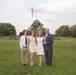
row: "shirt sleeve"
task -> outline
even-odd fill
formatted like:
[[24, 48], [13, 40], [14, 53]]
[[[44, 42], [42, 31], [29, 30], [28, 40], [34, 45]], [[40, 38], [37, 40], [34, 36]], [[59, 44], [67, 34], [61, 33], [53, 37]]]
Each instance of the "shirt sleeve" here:
[[22, 35], [20, 38], [20, 47], [22, 50]]
[[47, 44], [52, 44], [53, 42], [53, 37], [54, 36], [50, 35], [49, 43], [48, 41]]

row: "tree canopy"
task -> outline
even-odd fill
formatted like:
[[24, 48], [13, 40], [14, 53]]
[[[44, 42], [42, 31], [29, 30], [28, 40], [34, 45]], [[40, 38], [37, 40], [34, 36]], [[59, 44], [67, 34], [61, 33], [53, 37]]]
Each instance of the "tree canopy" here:
[[70, 27], [68, 26], [70, 25], [63, 25], [55, 31], [55, 34], [63, 37], [76, 37], [76, 25], [74, 25]]
[[8, 23], [0, 23], [0, 36], [7, 36], [16, 35], [16, 31], [14, 26], [12, 24]]

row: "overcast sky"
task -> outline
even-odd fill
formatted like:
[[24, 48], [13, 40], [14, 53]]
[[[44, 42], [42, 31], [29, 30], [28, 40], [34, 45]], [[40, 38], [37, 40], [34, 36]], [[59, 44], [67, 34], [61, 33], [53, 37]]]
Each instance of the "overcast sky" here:
[[7, 22], [12, 24], [16, 27], [17, 33], [18, 34], [24, 29], [26, 29], [30, 27], [33, 21], [33, 19], [31, 13], [31, 7], [33, 7], [35, 12], [36, 12], [36, 14], [38, 18], [41, 22], [42, 23], [45, 25], [43, 26], [49, 28], [51, 33], [54, 34], [56, 29], [60, 27], [60, 26], [65, 24], [70, 25], [76, 24], [76, 0], [0, 0], [0, 22]]

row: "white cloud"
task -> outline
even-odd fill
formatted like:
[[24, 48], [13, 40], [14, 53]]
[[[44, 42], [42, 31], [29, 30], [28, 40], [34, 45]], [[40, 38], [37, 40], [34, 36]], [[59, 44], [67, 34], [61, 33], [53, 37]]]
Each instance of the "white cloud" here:
[[[14, 24], [17, 30], [17, 34], [24, 29], [27, 29], [31, 24], [33, 20], [32, 19], [31, 13], [31, 8], [30, 8], [32, 4], [34, 6], [35, 10], [36, 13], [38, 18], [41, 22], [42, 23], [44, 24], [44, 27], [46, 27], [50, 28], [50, 32], [53, 33], [54, 33], [57, 28], [64, 24], [68, 24], [71, 25], [76, 24], [76, 0], [36, 0], [38, 1], [33, 0], [27, 1], [29, 0], [0, 0], [0, 22], [8, 22], [13, 24], [13, 26]], [[30, 11], [28, 11], [29, 9]]]
[[27, 29], [29, 24], [30, 27], [30, 23], [29, 19], [30, 21], [29, 16], [31, 15], [28, 15], [26, 9], [27, 9], [25, 5], [23, 4], [25, 4], [24, 1], [25, 0], [2, 0], [0, 3], [0, 10], [1, 8], [0, 15], [0, 22], [5, 22], [13, 24], [16, 28], [17, 32], [18, 35], [20, 31], [21, 32], [23, 29]]
[[57, 28], [61, 26], [59, 25], [67, 24], [71, 25], [76, 24], [76, 20], [75, 22], [76, 18], [76, 0], [51, 0], [46, 3], [44, 3], [40, 5], [38, 10], [43, 10], [38, 12], [40, 16], [41, 15], [43, 18], [44, 16], [43, 21], [45, 25], [44, 25], [46, 28], [48, 23], [48, 27], [51, 29], [49, 30], [53, 30], [50, 32], [54, 33]]
[[22, 1], [24, 0], [1, 0], [0, 5], [1, 7], [0, 8], [7, 9], [11, 9], [18, 6], [22, 5]]
[[50, 0], [49, 2], [41, 4], [40, 7], [41, 8], [47, 11], [48, 12], [60, 12], [58, 13], [63, 12], [64, 12], [68, 9], [72, 7], [76, 6], [76, 0]]

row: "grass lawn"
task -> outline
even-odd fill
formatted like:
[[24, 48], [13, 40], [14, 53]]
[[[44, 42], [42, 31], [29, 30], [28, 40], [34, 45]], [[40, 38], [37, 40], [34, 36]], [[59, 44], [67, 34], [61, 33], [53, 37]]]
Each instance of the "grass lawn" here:
[[34, 66], [31, 67], [29, 61], [30, 63], [29, 59], [30, 55], [29, 53], [28, 60], [28, 65], [25, 67], [24, 68], [21, 64], [21, 58], [19, 44], [19, 40], [12, 40], [4, 39], [0, 39], [0, 75], [76, 75], [76, 39], [67, 39], [55, 40], [54, 42], [53, 57], [53, 66], [51, 67], [46, 66], [45, 63], [45, 58], [43, 59], [43, 63], [41, 67], [38, 66], [38, 57], [39, 56], [35, 55], [35, 62]]

